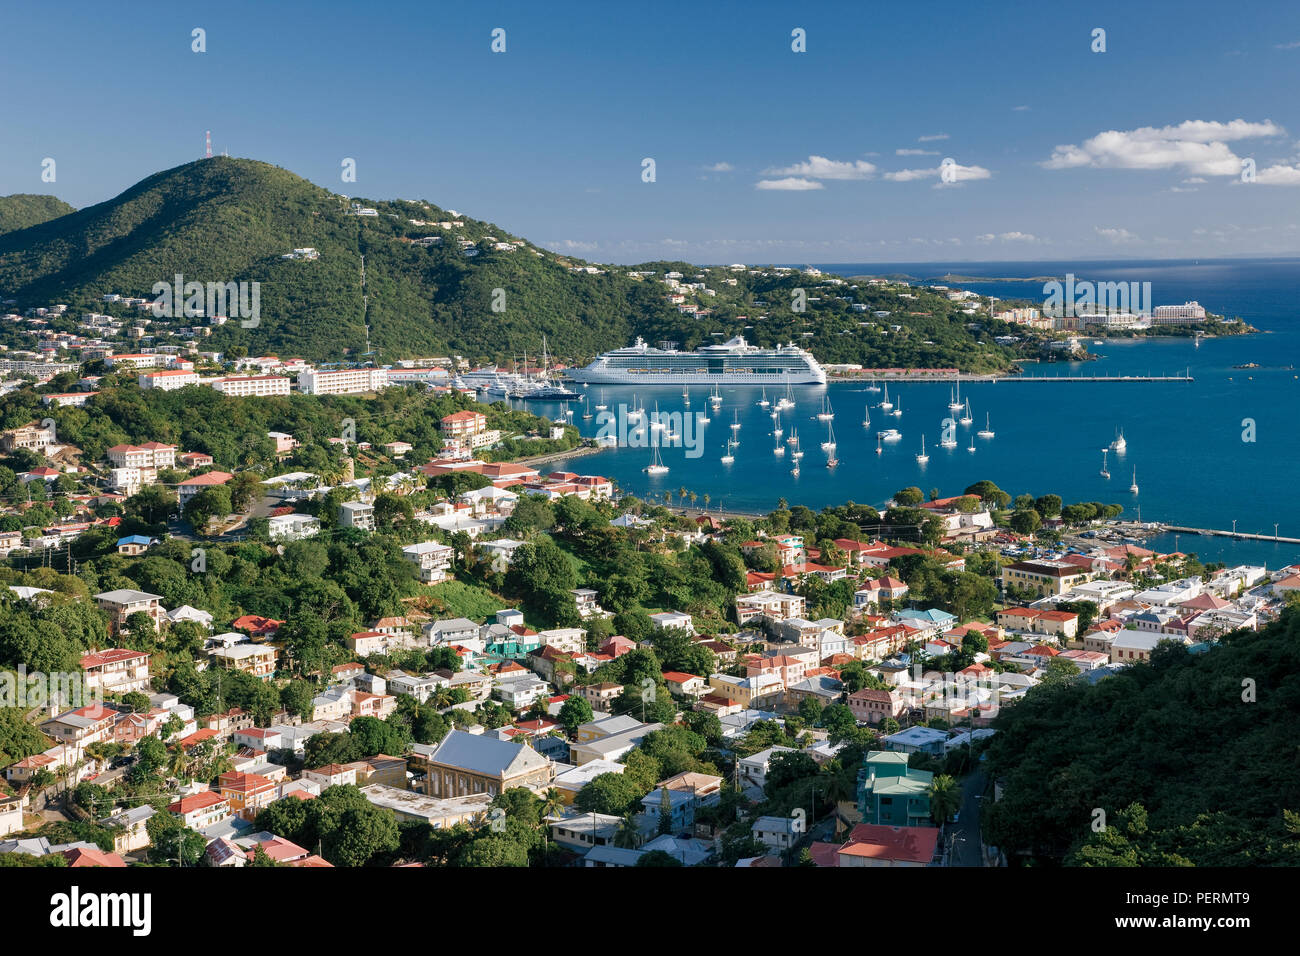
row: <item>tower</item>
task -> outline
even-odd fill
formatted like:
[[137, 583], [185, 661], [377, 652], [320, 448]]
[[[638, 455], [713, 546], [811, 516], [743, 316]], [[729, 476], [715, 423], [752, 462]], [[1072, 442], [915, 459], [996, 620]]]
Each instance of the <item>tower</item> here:
[[208, 130], [205, 135], [206, 153], [206, 158], [212, 158], [212, 150], [210, 130]]

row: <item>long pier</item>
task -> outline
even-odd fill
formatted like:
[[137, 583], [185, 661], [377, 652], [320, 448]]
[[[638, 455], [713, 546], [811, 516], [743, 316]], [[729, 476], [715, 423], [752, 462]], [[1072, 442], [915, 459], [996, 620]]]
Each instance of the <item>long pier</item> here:
[[1293, 537], [1226, 530], [1194, 528], [1182, 526], [1162, 525], [1163, 533], [1183, 533], [1207, 536], [1212, 536], [1293, 544], [1300, 544], [1300, 537]]
[[887, 376], [858, 376], [854, 375], [832, 376], [832, 380], [839, 382], [888, 383], [945, 383], [960, 382], [970, 384], [997, 383], [1192, 383], [1195, 379], [1189, 374], [1180, 375], [1066, 376], [1026, 375], [984, 376], [949, 376], [922, 374], [903, 374]]

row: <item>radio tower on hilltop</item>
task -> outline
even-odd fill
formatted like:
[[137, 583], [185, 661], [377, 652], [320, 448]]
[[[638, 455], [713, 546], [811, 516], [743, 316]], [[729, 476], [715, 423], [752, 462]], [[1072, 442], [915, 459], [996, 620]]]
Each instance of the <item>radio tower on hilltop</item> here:
[[206, 158], [212, 158], [212, 150], [210, 129], [205, 134], [206, 148]]

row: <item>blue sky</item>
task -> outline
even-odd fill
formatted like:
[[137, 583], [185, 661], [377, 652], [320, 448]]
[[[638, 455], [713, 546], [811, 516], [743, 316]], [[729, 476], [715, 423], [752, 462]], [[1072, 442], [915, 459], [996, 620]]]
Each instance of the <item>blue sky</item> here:
[[[669, 256], [705, 262], [825, 262], [1300, 255], [1300, 4], [1150, 3], [475, 3], [322, 3], [13, 4], [0, 9], [4, 69], [0, 73], [0, 193], [51, 192], [79, 207], [106, 200], [145, 176], [202, 156], [204, 130], [211, 129], [215, 150], [276, 163], [335, 191], [374, 198], [423, 198], [491, 222], [559, 251], [617, 263]], [[357, 183], [339, 179], [345, 156], [357, 161]], [[207, 53], [191, 52], [193, 28], [206, 30]], [[506, 52], [491, 52], [491, 30], [506, 29]], [[39, 178], [46, 156], [57, 161], [56, 183]], [[806, 30], [806, 53], [791, 51], [793, 29]], [[655, 183], [642, 182], [642, 159], [655, 159]], [[1242, 159], [1255, 160], [1255, 182], [1241, 182]], [[1105, 53], [1091, 52], [1095, 28], [1105, 29]], [[938, 171], [951, 158], [957, 181], [945, 184]]]

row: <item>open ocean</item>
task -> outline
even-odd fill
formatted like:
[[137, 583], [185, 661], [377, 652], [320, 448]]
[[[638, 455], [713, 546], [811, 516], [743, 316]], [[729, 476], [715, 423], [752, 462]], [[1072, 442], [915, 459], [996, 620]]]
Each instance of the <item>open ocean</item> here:
[[[1063, 276], [1068, 270], [1080, 280], [1152, 282], [1153, 305], [1199, 301], [1209, 312], [1240, 317], [1262, 334], [1204, 339], [1198, 349], [1190, 338], [1115, 340], [1088, 346], [1099, 361], [1027, 365], [1028, 374], [1180, 374], [1190, 369], [1194, 383], [962, 384], [962, 398], [969, 398], [975, 423], [958, 427], [956, 449], [938, 447], [943, 419], [949, 416], [950, 384], [901, 384], [889, 394], [904, 410], [898, 419], [871, 408], [872, 428], [862, 427], [864, 409], [882, 398], [859, 384], [795, 387], [796, 407], [781, 415], [786, 437], [797, 427], [805, 453], [799, 477], [791, 476], [791, 458], [773, 455], [772, 423], [755, 387], [724, 387], [722, 409], [710, 413], [706, 386], [692, 386], [690, 412], [709, 412], [701, 458], [687, 458], [684, 448], [661, 448], [668, 474], [648, 476], [649, 449], [612, 448], [573, 463], [576, 470], [614, 477], [626, 492], [661, 497], [664, 490], [709, 493], [714, 506], [769, 511], [780, 498], [817, 509], [851, 500], [878, 506], [908, 484], [950, 496], [981, 479], [991, 479], [1012, 495], [1056, 493], [1066, 500], [1123, 504], [1125, 517], [1198, 527], [1239, 530], [1300, 538], [1300, 426], [1300, 259], [1243, 259], [1085, 262], [818, 264], [818, 268], [842, 275], [910, 275], [913, 281], [938, 282], [945, 273], [989, 277], [988, 281], [948, 284], [987, 295], [1042, 301], [1042, 284], [993, 281], [1005, 277]], [[1183, 535], [1176, 546], [1207, 561], [1247, 562], [1275, 568], [1300, 559], [1300, 545]], [[684, 410], [681, 386], [636, 387], [637, 401], [666, 412]], [[839, 467], [829, 471], [820, 445], [828, 429], [814, 417], [826, 395], [833, 405]], [[591, 386], [585, 390], [594, 406], [602, 392], [611, 409], [632, 399], [632, 386]], [[1128, 453], [1109, 456], [1110, 480], [1101, 477], [1102, 451], [1122, 427]], [[741, 421], [734, 465], [719, 462], [735, 415]], [[903, 438], [876, 454], [876, 430], [896, 427]], [[988, 413], [995, 436], [966, 449]], [[595, 435], [596, 423], [581, 420], [581, 403], [572, 403], [573, 419], [584, 435]], [[530, 402], [529, 408], [554, 419], [563, 405]], [[924, 466], [915, 461], [923, 432], [930, 460]], [[1254, 421], [1255, 442], [1242, 441], [1246, 418]], [[1176, 544], [1172, 535], [1152, 540], [1156, 547], [1172, 550]], [[1140, 494], [1128, 492], [1135, 467]], [[1249, 370], [1232, 368], [1252, 361], [1262, 367]]]

